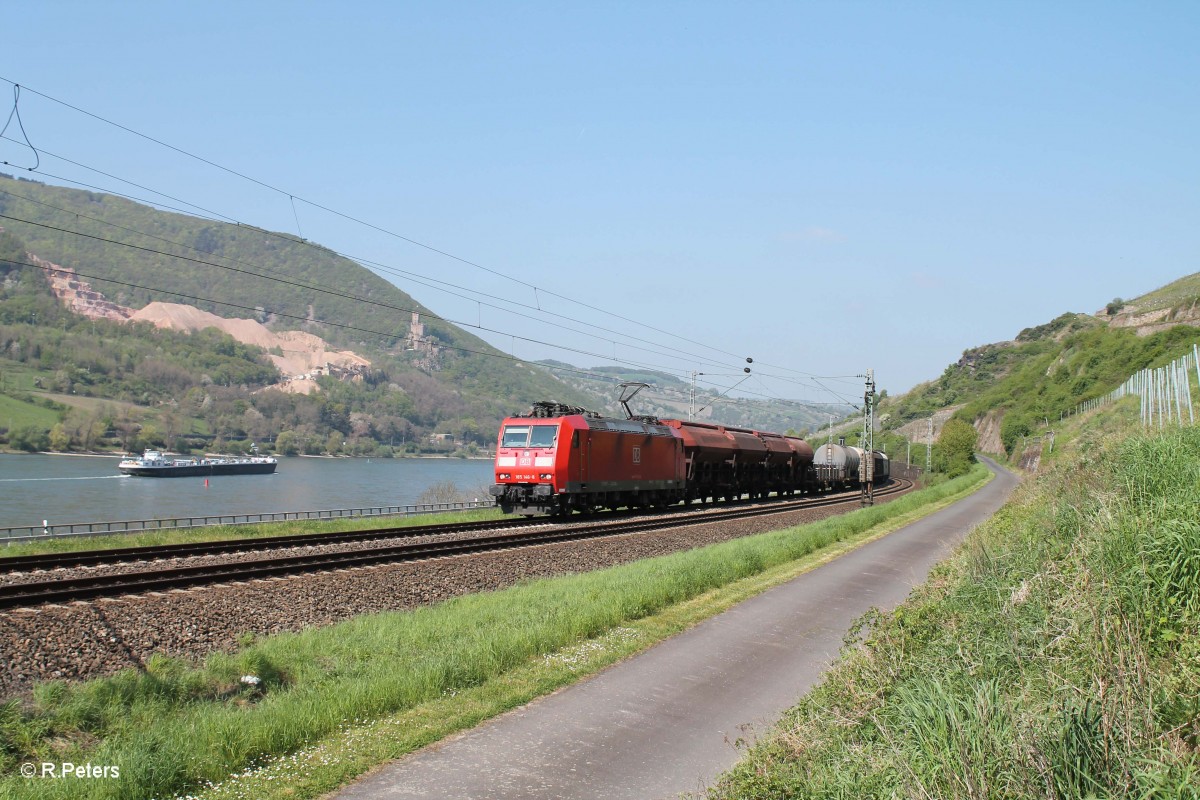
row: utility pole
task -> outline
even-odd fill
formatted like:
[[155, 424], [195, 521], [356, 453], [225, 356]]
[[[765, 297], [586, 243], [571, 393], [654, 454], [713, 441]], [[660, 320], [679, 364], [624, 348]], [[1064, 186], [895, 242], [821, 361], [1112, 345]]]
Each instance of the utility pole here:
[[872, 368], [866, 371], [866, 386], [864, 396], [864, 432], [862, 442], [863, 456], [860, 462], [860, 483], [862, 491], [861, 502], [863, 506], [873, 506], [873, 481], [874, 453], [873, 440], [874, 418], [875, 384]]
[[931, 415], [928, 421], [927, 448], [925, 466], [925, 475], [929, 476], [931, 472], [931, 448], [933, 437], [933, 427], [934, 419]]
[[691, 402], [689, 420], [694, 422], [696, 411], [696, 379], [698, 374], [696, 370], [691, 370]]

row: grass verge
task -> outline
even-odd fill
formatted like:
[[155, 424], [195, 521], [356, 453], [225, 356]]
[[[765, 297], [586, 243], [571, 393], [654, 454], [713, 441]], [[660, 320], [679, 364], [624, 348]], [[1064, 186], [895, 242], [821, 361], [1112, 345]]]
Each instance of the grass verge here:
[[1073, 798], [1091, 797], [1200, 798], [1200, 486], [1200, 430], [1190, 429], [1147, 436], [1096, 435], [1097, 428], [1081, 434], [1072, 455], [1020, 488], [1007, 507], [971, 535], [955, 557], [942, 564], [908, 602], [889, 615], [872, 614], [860, 621], [867, 636], [850, 640], [838, 664], [709, 794], [710, 800], [800, 797]]
[[155, 657], [144, 672], [130, 672], [80, 685], [48, 684], [36, 689], [34, 708], [23, 709], [12, 703], [0, 710], [1, 773], [12, 775], [21, 761], [86, 763], [119, 767], [119, 778], [80, 782], [12, 777], [0, 781], [0, 794], [37, 798], [143, 798], [199, 791], [210, 797], [310, 797], [326, 791], [375, 764], [441, 738], [602, 668], [900, 524], [931, 511], [979, 485], [988, 472], [981, 465], [965, 477], [882, 505], [815, 523], [589, 573], [538, 581], [495, 592], [463, 597], [417, 611], [366, 616], [333, 627], [271, 637], [232, 655], [213, 655], [200, 667]]
[[55, 552], [70, 552], [217, 541], [247, 538], [261, 538], [363, 530], [364, 524], [382, 527], [409, 527], [457, 522], [497, 519], [504, 517], [498, 509], [489, 508], [476, 510], [393, 517], [348, 517], [325, 520], [303, 520], [241, 525], [218, 525], [193, 528], [167, 528], [137, 533], [87, 536], [73, 536], [18, 543], [11, 539], [7, 545], [0, 540], [0, 558]]

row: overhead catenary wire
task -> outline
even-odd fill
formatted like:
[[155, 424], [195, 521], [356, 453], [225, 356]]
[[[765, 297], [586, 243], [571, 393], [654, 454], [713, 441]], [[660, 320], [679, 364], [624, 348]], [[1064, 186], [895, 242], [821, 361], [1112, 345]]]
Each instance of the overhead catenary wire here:
[[[550, 317], [566, 320], [627, 339], [653, 345], [691, 359], [697, 364], [727, 366], [708, 360], [702, 356], [667, 345], [651, 342], [643, 338], [572, 317], [518, 301], [494, 296], [458, 285], [322, 246], [313, 242], [257, 227], [251, 224], [113, 174], [51, 152], [43, 150], [46, 155], [171, 200], [196, 210], [192, 211], [127, 194], [39, 169], [38, 174], [93, 190], [109, 193], [134, 201], [217, 222], [225, 222], [243, 229], [249, 229], [280, 240], [321, 250], [373, 267], [380, 272], [400, 276], [420, 285], [460, 298], [482, 302], [442, 287], [446, 286], [474, 295], [485, 296], [517, 307], [536, 311]], [[488, 302], [488, 306], [501, 311], [609, 342], [613, 340], [573, 328], [566, 327]], [[624, 346], [669, 357], [675, 357], [659, 351], [643, 348], [624, 342], [619, 342]], [[112, 223], [65, 209], [57, 209], [108, 225]], [[171, 242], [178, 246], [196, 249], [183, 243]], [[23, 196], [28, 201], [54, 207]], [[142, 235], [153, 236], [144, 232], [125, 229]], [[294, 198], [289, 198], [294, 211]], [[3, 137], [12, 141], [11, 137]], [[171, 241], [156, 237], [163, 241]]]
[[[24, 140], [24, 144], [35, 154], [35, 164], [31, 167], [18, 167], [30, 171], [35, 171], [40, 165], [40, 155], [38, 150], [31, 142], [25, 130], [19, 109], [19, 103], [21, 88], [19, 84], [13, 83], [13, 103], [12, 108], [4, 126], [0, 131], [0, 137], [4, 136], [15, 117]], [[15, 166], [6, 161], [2, 161], [4, 165]]]
[[[76, 276], [129, 288], [158, 293], [167, 296], [216, 305], [253, 313], [263, 312], [276, 317], [324, 325], [349, 331], [377, 336], [385, 340], [392, 337], [391, 333], [356, 326], [272, 309], [255, 307], [127, 281], [76, 270], [71, 270]], [[491, 352], [444, 343], [439, 346], [447, 350], [499, 359], [516, 363], [535, 363], [519, 357], [501, 352]], [[615, 384], [619, 382], [619, 378], [609, 378], [595, 372], [560, 366], [546, 367], [555, 371], [578, 375], [591, 380]], [[46, 273], [65, 271], [53, 265], [44, 265], [14, 259], [0, 258], [0, 262], [39, 270]], [[793, 403], [804, 406], [815, 405], [834, 405], [822, 402], [790, 399], [748, 391], [747, 393], [770, 400]], [[708, 385], [728, 391], [734, 387], [725, 387], [714, 382], [702, 381]]]
[[[324, 287], [317, 287], [297, 281], [273, 276], [268, 276], [231, 266], [118, 241], [56, 226], [21, 219], [0, 213], [0, 218], [70, 234], [147, 253], [223, 269], [275, 281], [298, 288], [320, 292], [352, 300], [359, 300], [356, 296]], [[484, 327], [478, 329], [497, 334], [512, 335], [514, 339], [591, 357], [640, 368], [657, 370], [670, 374], [684, 375], [668, 367], [622, 359], [588, 351]], [[376, 301], [376, 305], [406, 313], [425, 313], [419, 309], [400, 307]], [[429, 316], [445, 322], [467, 328], [477, 327], [472, 323], [458, 321], [430, 314]], [[172, 293], [171, 290], [137, 287], [152, 291]], [[375, 334], [393, 339], [396, 334], [386, 334], [375, 330]], [[355, 330], [354, 326], [346, 326], [335, 323], [324, 323]], [[278, 314], [283, 317], [305, 319], [296, 315]], [[237, 304], [225, 303], [231, 307], [248, 308]], [[113, 280], [109, 278], [91, 276], [98, 280]], [[220, 302], [208, 298], [208, 302]]]
[[[264, 309], [185, 293], [72, 270], [78, 276], [130, 288], [159, 293], [170, 296], [222, 306], [255, 313], [262, 311], [277, 317], [317, 323], [350, 331], [386, 338], [390, 338], [392, 334], [338, 322], [318, 319], [271, 309]], [[501, 353], [494, 353], [448, 344], [439, 344], [444, 349], [522, 363], [528, 361]], [[0, 257], [0, 262], [50, 272], [60, 271], [56, 267]], [[564, 372], [574, 373], [602, 380], [607, 380], [593, 373], [570, 368], [554, 367]], [[612, 378], [611, 382], [616, 383], [618, 379]]]
[[[159, 235], [120, 225], [95, 217], [67, 209], [7, 190], [0, 189], [0, 193], [64, 213], [71, 214], [77, 218], [84, 219], [131, 234], [142, 236], [174, 246], [211, 256], [212, 255], [192, 245], [168, 239]], [[490, 303], [485, 303], [474, 298], [468, 298], [462, 295], [454, 295], [464, 299], [469, 299], [480, 305], [486, 305], [497, 310], [532, 320], [564, 330], [599, 339], [606, 342], [668, 358], [678, 357], [667, 353], [605, 338], [572, 327], [549, 321], [543, 320]], [[393, 310], [411, 312], [415, 309], [401, 308], [369, 298], [343, 293], [335, 289], [328, 289], [312, 283], [303, 288], [311, 288], [315, 291], [327, 291], [338, 294], [347, 299], [352, 299], [357, 302], [384, 307]], [[246, 272], [249, 274], [269, 280], [278, 280], [284, 283], [292, 283], [288, 279], [276, 276], [264, 267], [226, 256], [220, 256], [223, 260], [267, 271], [263, 273]], [[430, 318], [468, 327], [474, 327], [481, 330], [491, 330], [483, 326], [480, 316], [475, 324], [457, 322], [428, 310], [417, 310], [422, 314]], [[273, 234], [282, 240], [294, 244], [320, 247], [309, 242], [299, 241], [290, 237]], [[235, 268], [200, 258], [199, 263], [220, 268], [235, 270]], [[334, 251], [330, 251], [342, 257], [350, 259], [359, 263], [370, 263], [358, 258]], [[127, 243], [101, 238], [101, 241], [113, 244], [123, 245]], [[150, 252], [160, 255], [174, 255], [152, 250]], [[44, 224], [30, 221], [13, 219], [37, 225]], [[703, 364], [711, 364], [715, 362], [702, 361]], [[437, 289], [436, 285], [428, 287]], [[246, 226], [238, 226], [244, 230]], [[262, 230], [255, 228], [256, 232]]]
[[[693, 359], [698, 359], [697, 354], [689, 353], [669, 346], [652, 343], [621, 331], [616, 331], [584, 321], [575, 319], [568, 316], [555, 313], [541, 307], [540, 299], [538, 295], [539, 287], [474, 262], [459, 257], [455, 255], [414, 240], [401, 234], [390, 231], [373, 224], [304, 198], [300, 197], [241, 173], [227, 168], [221, 165], [188, 152], [119, 124], [103, 118], [98, 115], [77, 108], [35, 90], [31, 91], [52, 101], [57, 102], [101, 121], [115, 126], [132, 134], [142, 137], [187, 156], [198, 159], [202, 162], [223, 170], [287, 196], [292, 207], [293, 217], [296, 222], [298, 231], [300, 231], [298, 216], [295, 206], [296, 199], [327, 212], [408, 242], [469, 265], [497, 275], [504, 278], [533, 289], [535, 296], [536, 310], [541, 313], [565, 319], [599, 330], [603, 330], [626, 338], [630, 338], [663, 347], [681, 354]], [[104, 175], [159, 195], [215, 216], [218, 222], [222, 219], [227, 220], [240, 227], [246, 227], [293, 242], [297, 241], [291, 237], [265, 230], [261, 228], [243, 223], [226, 216], [173, 196], [119, 177], [105, 171], [96, 169], [67, 158], [55, 155], [55, 156], [84, 169], [92, 170]], [[707, 345], [701, 342], [648, 325], [622, 315], [609, 312], [602, 308], [541, 288], [540, 291], [550, 296], [557, 297], [561, 299], [622, 320], [676, 339], [692, 343], [702, 348], [727, 355], [736, 358], [741, 358], [733, 353]], [[661, 365], [646, 364], [625, 359], [617, 358], [616, 353], [617, 340], [606, 339], [612, 343], [614, 348], [614, 356], [608, 356], [576, 348], [571, 348], [555, 344], [530, 337], [520, 337], [522, 340], [567, 351], [624, 364], [640, 368], [660, 370], [666, 373], [679, 375], [684, 373]], [[818, 380], [821, 376], [814, 376], [810, 373], [785, 367], [776, 367], [785, 371], [808, 377], [799, 380], [780, 375], [771, 375], [760, 370], [758, 374], [774, 379], [796, 384], [810, 386], [814, 386], [840, 399], [842, 404], [854, 405], [845, 398], [834, 392]], [[468, 328], [474, 327], [479, 330], [495, 333], [504, 333], [490, 328], [485, 328], [480, 324], [472, 325], [468, 323], [458, 322], [426, 311], [421, 312], [432, 318], [441, 320]], [[795, 401], [785, 398], [743, 390], [742, 394], [749, 394], [769, 399], [787, 402], [797, 402], [807, 405], [840, 405], [832, 403], [825, 403], [817, 401]], [[430, 285], [422, 281], [427, 280], [450, 286], [455, 285], [424, 277], [417, 277], [415, 273], [403, 273], [409, 276], [409, 279], [422, 285]], [[619, 343], [625, 347], [652, 353], [663, 356], [668, 354], [645, 348], [641, 348], [623, 341]], [[80, 185], [87, 185], [73, 179], [54, 176], [42, 169], [37, 173]], [[496, 298], [503, 302], [522, 307], [534, 309], [534, 307], [505, 298]], [[489, 303], [489, 307], [497, 308], [505, 313], [526, 316], [512, 310], [495, 306]], [[573, 328], [559, 325], [555, 326], [581, 334], [601, 338]], [[321, 287], [307, 287], [313, 290], [320, 291], [329, 291], [335, 294], [347, 295], [336, 290], [326, 290]], [[844, 376], [823, 376], [827, 380], [841, 380]], [[301, 230], [300, 242], [306, 245], [317, 247], [314, 243], [304, 241]], [[770, 367], [776, 366], [760, 360], [760, 364]], [[164, 253], [163, 255], [170, 257], [181, 257], [176, 254]], [[591, 374], [576, 370], [564, 370], [581, 374]], [[273, 279], [269, 276], [259, 274], [258, 278]], [[226, 265], [214, 264], [213, 266], [229, 269]], [[736, 387], [726, 387], [722, 393], [730, 391]], [[448, 348], [468, 351], [468, 348], [460, 348], [450, 347]], [[706, 381], [701, 383], [708, 383], [719, 388], [718, 384]], [[110, 191], [100, 187], [91, 187], [103, 191]], [[377, 265], [384, 270], [390, 269], [383, 265]], [[542, 323], [555, 325], [544, 320], [538, 320]], [[435, 286], [430, 286], [441, 291], [448, 291]], [[184, 211], [182, 213], [195, 215], [194, 212]], [[454, 292], [447, 292], [455, 296], [462, 297]], [[465, 291], [473, 291], [460, 287], [455, 287]], [[220, 304], [221, 301], [209, 301]], [[709, 364], [714, 363], [705, 361], [703, 363]], [[117, 244], [127, 244], [118, 242], [113, 242]], [[178, 246], [188, 246], [174, 243]], [[100, 280], [107, 280], [104, 278], [96, 278]], [[224, 304], [227, 305], [236, 306], [236, 304]], [[366, 263], [364, 259], [357, 259]], [[7, 80], [1, 77], [0, 80]], [[148, 235], [143, 232], [141, 235]], [[402, 309], [410, 311], [412, 309]], [[320, 248], [326, 250], [329, 248]]]
[[[338, 217], [504, 279], [533, 290], [536, 302], [538, 291], [576, 305], [703, 348], [735, 358], [741, 358], [738, 354], [657, 327], [541, 287], [479, 263], [309, 199], [192, 152], [43, 92], [25, 87], [29, 91], [40, 97], [110, 126], [268, 190], [289, 198], [293, 204], [297, 200]], [[779, 365], [763, 362], [765, 366], [803, 375], [808, 373]], [[17, 86], [16, 82], [0, 75], [0, 80]]]
[[[190, 295], [173, 290], [130, 283], [103, 276], [75, 271], [76, 275], [93, 279], [181, 298], [195, 300], [252, 312], [263, 310], [257, 308], [194, 295]], [[14, 221], [100, 240], [105, 243], [137, 249], [171, 258], [176, 258], [224, 268], [233, 269], [226, 266], [167, 252], [146, 248], [115, 240], [109, 240], [80, 232], [0, 214], [0, 218], [7, 218]], [[380, 337], [384, 341], [394, 338], [394, 334], [351, 326], [343, 323], [335, 323], [324, 320], [272, 310], [273, 316], [323, 324], [343, 329], [372, 334]], [[746, 394], [778, 402], [793, 402], [803, 406], [842, 405], [808, 400], [797, 400], [746, 390], [742, 390]], [[607, 379], [592, 372], [556, 366], [552, 369], [582, 376], [599, 381], [612, 383], [616, 379]], [[519, 336], [524, 341], [554, 347], [572, 352], [581, 353], [597, 358], [610, 359], [602, 354], [587, 353], [576, 349]], [[725, 387], [713, 381], [699, 381], [704, 384], [723, 390], [704, 407], [706, 408], [714, 402], [722, 401], [722, 396], [737, 386]], [[670, 370], [612, 357], [611, 360], [638, 368], [661, 369], [665, 374], [670, 374]], [[443, 344], [444, 348], [461, 352], [492, 356], [496, 355], [475, 349]], [[245, 271], [249, 274], [286, 283], [304, 288], [308, 287], [295, 281], [250, 273]], [[9, 262], [19, 265], [28, 266], [52, 272], [53, 268], [25, 262]], [[505, 356], [507, 360], [519, 362], [528, 360], [516, 357], [515, 344], [517, 337], [513, 336], [514, 345], [511, 357]], [[322, 287], [313, 287], [318, 291], [322, 291], [343, 296], [348, 296], [336, 290], [329, 290]], [[396, 310], [411, 311], [411, 309], [395, 307], [373, 301], [369, 301]], [[735, 402], [730, 398], [724, 398], [728, 402]], [[453, 320], [444, 320], [456, 325]]]
[[[203, 218], [218, 222], [227, 222], [241, 229], [251, 229], [258, 233], [268, 235], [290, 244], [298, 244], [334, 254], [354, 261], [361, 264], [370, 264], [386, 272], [403, 275], [416, 283], [464, 299], [468, 299], [503, 312], [519, 316], [558, 328], [605, 341], [617, 345], [669, 358], [677, 357], [668, 353], [610, 339], [546, 320], [542, 320], [492, 303], [486, 303], [442, 288], [433, 284], [443, 284], [475, 294], [482, 294], [456, 285], [423, 276], [349, 254], [339, 252], [305, 240], [256, 227], [233, 218], [188, 202], [149, 187], [144, 186], [69, 159], [63, 159], [84, 169], [88, 169], [111, 178], [137, 187], [217, 216]], [[191, 245], [167, 239], [157, 235], [123, 226], [98, 218], [60, 207], [26, 196], [0, 189], [5, 194], [36, 204], [134, 234], [143, 236], [198, 252], [203, 252]], [[798, 379], [768, 373], [764, 373], [760, 370], [758, 374], [781, 381], [803, 385], [817, 384], [817, 387], [829, 392], [844, 402], [847, 401], [820, 383], [816, 378], [837, 379], [859, 376], [814, 376], [810, 378]], [[561, 319], [566, 319], [582, 325], [650, 344], [656, 344], [644, 339], [546, 310], [537, 309], [543, 313]], [[668, 345], [662, 345], [664, 349], [689, 358], [699, 365], [722, 366], [726, 365], [705, 360], [702, 356], [675, 348]], [[54, 175], [55, 179], [63, 180], [95, 190], [109, 192], [113, 190]], [[432, 318], [471, 327], [470, 323], [458, 323], [426, 310], [421, 312]], [[111, 192], [137, 202], [149, 202], [142, 198], [134, 197], [116, 192]], [[535, 307], [515, 301], [503, 300], [508, 303], [532, 310]], [[358, 301], [370, 304], [385, 305], [367, 298], [353, 297]], [[482, 326], [480, 319], [475, 327], [481, 330], [493, 331]], [[236, 263], [248, 263], [237, 259], [222, 257]], [[188, 215], [192, 213], [173, 208], [171, 209]], [[204, 261], [202, 263], [222, 267], [222, 265]], [[62, 157], [52, 153], [47, 153], [57, 159]], [[406, 312], [412, 309], [398, 309]], [[656, 367], [663, 369], [670, 371], [670, 368]], [[318, 291], [321, 287], [312, 287]], [[44, 175], [49, 174], [41, 170]]]
[[[258, 273], [206, 260], [149, 248], [130, 243], [7, 215], [0, 214], [0, 218], [96, 240], [102, 243], [125, 247], [169, 258], [175, 258], [207, 266], [211, 266], [269, 280], [273, 280], [299, 288], [316, 291], [407, 313], [425, 313], [431, 318], [466, 327], [474, 327], [469, 323], [464, 323], [438, 316], [426, 311], [397, 306], [360, 297], [336, 290], [307, 284], [286, 278]], [[524, 341], [645, 369], [656, 369], [665, 373], [680, 376], [684, 374], [659, 365], [651, 365], [590, 352], [525, 337], [513, 337], [514, 344], [518, 338]], [[251, 311], [258, 311], [252, 307], [196, 296], [186, 295], [173, 290], [130, 284], [107, 277], [76, 272], [81, 276], [175, 296]], [[393, 338], [395, 334], [369, 330], [275, 311], [275, 316], [316, 322], [350, 330], [372, 333], [386, 340]], [[130, 229], [102, 220], [77, 214], [94, 221], [198, 252], [202, 252], [191, 246], [170, 241], [156, 235]], [[802, 405], [840, 405], [815, 401], [794, 401], [774, 395], [743, 390], [746, 394], [777, 401], [796, 402]], [[0, 188], [0, 192], [69, 213], [74, 213]], [[593, 373], [556, 366], [555, 369], [575, 374], [592, 376]], [[484, 351], [445, 345], [449, 349], [484, 355]], [[700, 381], [710, 386], [723, 390], [722, 395], [735, 387], [724, 387], [716, 382]], [[515, 354], [515, 347], [511, 360], [522, 361]], [[494, 333], [503, 333], [492, 329], [482, 328]], [[288, 241], [296, 241], [285, 236]]]

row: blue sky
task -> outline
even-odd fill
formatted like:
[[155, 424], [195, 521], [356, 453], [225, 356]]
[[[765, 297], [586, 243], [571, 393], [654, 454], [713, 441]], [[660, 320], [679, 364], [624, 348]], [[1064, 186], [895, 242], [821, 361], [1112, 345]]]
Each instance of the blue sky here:
[[[1067, 311], [1093, 312], [1115, 296], [1135, 296], [1200, 269], [1200, 5], [1193, 3], [682, 3], [71, 3], [50, 1], [21, 7], [0, 51], [0, 75], [285, 190], [281, 195], [25, 93], [20, 108], [27, 133], [40, 148], [265, 228], [301, 233], [334, 249], [637, 336], [652, 343], [582, 337], [389, 275], [391, 280], [437, 312], [517, 335], [686, 373], [696, 368], [726, 386], [744, 354], [761, 366], [739, 390], [827, 402], [831, 397], [798, 374], [848, 375], [874, 367], [880, 386], [896, 393], [937, 375], [967, 347], [1005, 339]], [[287, 194], [323, 205], [516, 278], [513, 282], [329, 214]], [[147, 197], [145, 192], [44, 155], [42, 179], [68, 178]], [[602, 359], [484, 333], [517, 356], [595, 365]], [[26, 165], [30, 152], [0, 139], [0, 160]], [[555, 292], [657, 329], [653, 330], [555, 298]]]

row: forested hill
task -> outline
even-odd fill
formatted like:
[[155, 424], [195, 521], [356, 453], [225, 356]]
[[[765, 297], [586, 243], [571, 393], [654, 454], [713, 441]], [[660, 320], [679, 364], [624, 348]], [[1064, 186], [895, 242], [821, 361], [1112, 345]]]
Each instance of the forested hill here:
[[[69, 430], [139, 430], [148, 422], [161, 438], [121, 436], [124, 446], [181, 445], [190, 433], [195, 446], [253, 441], [268, 443], [289, 432], [310, 451], [349, 450], [366, 453], [382, 446], [424, 447], [434, 434], [446, 434], [458, 445], [490, 446], [501, 418], [546, 397], [585, 406], [591, 398], [565, 386], [542, 367], [515, 363], [480, 339], [436, 318], [413, 298], [357, 263], [293, 236], [160, 211], [118, 197], [0, 176], [0, 225], [17, 262], [29, 255], [73, 270], [107, 301], [135, 310], [155, 301], [187, 304], [226, 318], [252, 318], [274, 331], [302, 330], [370, 360], [369, 372], [341, 382], [325, 375], [312, 395], [283, 394], [270, 387], [281, 378], [260, 348], [221, 346], [222, 367], [196, 351], [203, 344], [215, 349], [223, 334], [197, 340], [140, 325], [84, 319], [55, 304], [42, 269], [9, 265], [0, 270], [0, 402], [6, 412], [0, 420], [0, 446], [15, 444], [3, 428], [23, 427], [21, 441], [44, 447], [54, 419], [42, 407], [49, 404]], [[410, 337], [411, 310], [422, 312], [423, 339], [416, 347]], [[92, 435], [70, 435], [72, 448], [94, 444]], [[82, 396], [116, 402], [102, 409]], [[156, 418], [169, 412], [170, 425]]]
[[[121, 446], [231, 446], [280, 441], [310, 452], [374, 452], [452, 442], [459, 448], [491, 446], [501, 418], [548, 399], [617, 414], [615, 383], [643, 379], [657, 386], [639, 398], [638, 412], [678, 416], [690, 410], [689, 388], [668, 374], [602, 367], [589, 372], [561, 363], [519, 364], [468, 332], [436, 318], [419, 302], [360, 264], [292, 235], [157, 210], [117, 196], [50, 185], [0, 174], [0, 226], [11, 261], [35, 260], [41, 267], [0, 266], [0, 413], [0, 446], [45, 449], [56, 418], [62, 430], [54, 442], [83, 450], [95, 444], [94, 430], [121, 431]], [[702, 389], [695, 398], [703, 419], [770, 430], [804, 429], [825, 416], [793, 403], [733, 401]], [[292, 380], [301, 369], [281, 374], [284, 346], [273, 346], [269, 334], [300, 330], [370, 363], [344, 372]], [[131, 318], [159, 322], [198, 317], [191, 309], [161, 308], [162, 303], [182, 304], [226, 319], [253, 320], [269, 329], [247, 337], [244, 326], [225, 326], [242, 344], [234, 349], [214, 329], [197, 338], [129, 323]], [[85, 302], [85, 318], [67, 311], [61, 283]], [[74, 271], [74, 276], [57, 273], [54, 299], [47, 276], [48, 263]], [[102, 409], [82, 397], [117, 402]], [[413, 311], [420, 312], [422, 329], [411, 328]], [[101, 307], [110, 312], [108, 320], [94, 318]]]
[[[146, 288], [135, 288], [91, 279], [92, 285], [116, 303], [137, 309], [154, 300], [185, 303], [224, 317], [252, 317], [256, 306], [264, 310], [257, 316], [273, 328], [306, 330], [343, 347], [397, 348], [408, 332], [411, 311], [421, 311], [427, 332], [447, 345], [496, 353], [487, 343], [451, 325], [427, 318], [432, 313], [409, 295], [362, 266], [319, 245], [285, 234], [157, 210], [116, 196], [0, 177], [0, 225], [23, 240], [33, 254], [84, 273]], [[308, 287], [320, 287], [337, 293], [314, 291]], [[321, 324], [326, 319], [348, 327]]]

